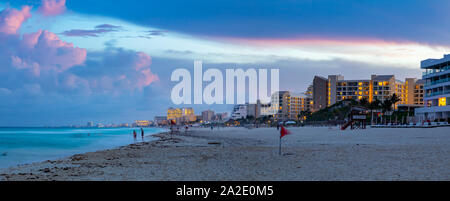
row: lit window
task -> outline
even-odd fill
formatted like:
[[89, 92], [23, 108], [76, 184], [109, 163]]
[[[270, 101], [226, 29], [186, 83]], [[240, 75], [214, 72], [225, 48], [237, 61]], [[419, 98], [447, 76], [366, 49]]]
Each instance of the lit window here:
[[439, 98], [439, 102], [438, 106], [446, 106], [447, 105], [446, 102], [446, 97], [442, 97], [444, 98]]

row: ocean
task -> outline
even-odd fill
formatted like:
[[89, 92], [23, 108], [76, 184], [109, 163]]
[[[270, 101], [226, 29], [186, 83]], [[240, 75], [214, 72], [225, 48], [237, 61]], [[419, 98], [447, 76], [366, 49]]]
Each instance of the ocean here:
[[[141, 134], [139, 128], [0, 128], [0, 168], [6, 168], [19, 165], [48, 160], [53, 160], [70, 156], [75, 154], [101, 150], [114, 148], [134, 143], [135, 141], [132, 134], [134, 129], [138, 134], [136, 142], [142, 142]], [[144, 128], [145, 137], [145, 141], [155, 140], [155, 138], [148, 136], [163, 131], [163, 129], [157, 128]]]

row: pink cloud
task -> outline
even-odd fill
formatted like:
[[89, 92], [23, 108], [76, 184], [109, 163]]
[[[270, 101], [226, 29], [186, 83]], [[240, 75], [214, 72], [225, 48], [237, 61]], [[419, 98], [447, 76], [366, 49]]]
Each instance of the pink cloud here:
[[[29, 92], [35, 91], [65, 93], [88, 93], [97, 92], [114, 94], [137, 89], [141, 90], [159, 79], [157, 75], [152, 73], [150, 67], [153, 59], [147, 54], [130, 50], [113, 49], [97, 52], [92, 52], [90, 62], [86, 62], [88, 55], [86, 49], [76, 47], [71, 43], [63, 41], [54, 33], [43, 30], [31, 33], [26, 33], [21, 36], [17, 32], [26, 20], [31, 17], [30, 7], [24, 6], [21, 10], [11, 9], [5, 9], [0, 14], [0, 65], [0, 71], [9, 77], [15, 82], [5, 81], [9, 83], [3, 87], [8, 90], [17, 91], [23, 90]], [[48, 15], [60, 13], [57, 8], [65, 7], [65, 1], [49, 1], [44, 1], [40, 11]], [[77, 66], [84, 66], [75, 71], [68, 71]], [[112, 27], [112, 25], [101, 25], [100, 27]], [[31, 88], [26, 86], [36, 86]]]
[[136, 55], [135, 70], [137, 71], [142, 69], [151, 65], [152, 61], [150, 56], [142, 52], [138, 52]]
[[138, 73], [137, 78], [138, 80], [136, 84], [137, 88], [142, 88], [148, 86], [152, 83], [159, 80], [158, 76], [152, 73], [150, 69], [151, 64], [152, 60], [150, 56], [142, 52], [137, 52], [135, 58], [136, 56], [135, 61], [134, 68]]
[[150, 69], [148, 68], [141, 71], [140, 70], [141, 75], [139, 76], [137, 86], [138, 88], [142, 88], [148, 86], [152, 83], [159, 80], [158, 76], [152, 73]]
[[40, 8], [39, 6], [39, 12], [43, 14], [45, 16], [52, 16], [59, 15], [65, 12], [66, 8], [66, 4], [65, 6], [66, 0], [42, 0], [42, 4]]
[[57, 35], [51, 32], [39, 30], [39, 31], [34, 33], [28, 34], [24, 34], [22, 42], [20, 55], [22, 58], [22, 60], [34, 62], [39, 63], [41, 67], [41, 70], [53, 70], [57, 72], [63, 72], [69, 69], [74, 66], [83, 64], [85, 61], [87, 56], [87, 52], [85, 49], [74, 47], [73, 43], [68, 43], [61, 40], [59, 38]]
[[26, 20], [31, 17], [31, 12], [30, 14], [31, 7], [27, 6], [23, 6], [21, 10], [7, 8], [0, 13], [0, 33], [9, 34], [15, 34], [18, 32], [17, 31]]
[[18, 69], [25, 69], [30, 70], [30, 71], [35, 77], [39, 77], [40, 75], [40, 65], [37, 63], [36, 62], [28, 63], [24, 61], [20, 58], [16, 56], [12, 56], [11, 59], [12, 65]]

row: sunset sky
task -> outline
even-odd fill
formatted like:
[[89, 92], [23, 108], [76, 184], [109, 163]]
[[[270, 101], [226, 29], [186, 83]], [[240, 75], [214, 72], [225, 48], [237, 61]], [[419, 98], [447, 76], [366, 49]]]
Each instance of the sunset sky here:
[[[343, 74], [347, 79], [370, 78], [370, 74], [395, 74], [400, 80], [409, 77], [421, 78], [420, 61], [429, 58], [439, 58], [450, 52], [449, 12], [450, 2], [445, 0], [376, 0], [307, 0], [295, 1], [235, 0], [199, 1], [171, 0], [159, 1], [135, 0], [0, 0], [0, 126], [53, 126], [73, 124], [84, 124], [88, 121], [107, 123], [119, 123], [142, 119], [152, 119], [156, 115], [165, 115], [166, 109], [173, 105], [170, 99], [170, 90], [176, 83], [170, 82], [170, 76], [173, 70], [179, 68], [193, 69], [193, 60], [203, 60], [203, 68], [280, 68], [280, 89], [302, 93], [312, 81], [314, 75]], [[192, 105], [198, 114], [203, 109], [213, 109], [219, 112], [231, 112], [232, 105]]]

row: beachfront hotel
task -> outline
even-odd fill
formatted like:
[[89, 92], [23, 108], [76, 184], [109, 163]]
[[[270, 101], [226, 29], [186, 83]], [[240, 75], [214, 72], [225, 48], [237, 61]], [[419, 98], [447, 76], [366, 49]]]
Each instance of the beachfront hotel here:
[[419, 121], [428, 121], [426, 120], [435, 121], [435, 120], [442, 121], [450, 121], [450, 54], [444, 55], [444, 57], [440, 59], [428, 59], [421, 62], [421, 69], [424, 69], [423, 75], [423, 79], [425, 82], [424, 91], [425, 89], [425, 95], [424, 102], [425, 107], [421, 108], [415, 110], [415, 114]]
[[135, 127], [148, 127], [154, 124], [152, 123], [154, 122], [147, 120], [136, 120], [134, 124]]
[[167, 120], [173, 120], [176, 122], [182, 123], [185, 122], [195, 122], [196, 120], [196, 116], [195, 116], [193, 108], [169, 108], [167, 111]]
[[201, 117], [202, 121], [207, 122], [213, 121], [214, 120], [215, 112], [211, 110], [205, 110], [207, 111], [202, 111], [202, 116], [201, 114], [202, 118]]
[[329, 75], [328, 79], [320, 76], [315, 76], [313, 83], [313, 99], [314, 103], [313, 107], [313, 111], [317, 111], [331, 105], [343, 100], [350, 100], [348, 99], [358, 100], [365, 99], [371, 102], [377, 99], [380, 101], [384, 101], [394, 94], [396, 94], [401, 101], [394, 106], [422, 106], [424, 103], [423, 96], [424, 98], [424, 82], [415, 78], [407, 78], [404, 82], [396, 79], [394, 75], [372, 75], [370, 79], [345, 80], [343, 75]]
[[260, 116], [271, 116], [275, 119], [280, 120], [297, 119], [299, 115], [303, 112], [312, 111], [313, 101], [311, 96], [306, 93], [302, 94], [292, 93], [288, 91], [279, 91], [272, 94], [271, 98], [271, 102], [267, 104], [261, 104], [258, 100], [258, 104], [256, 104], [257, 110], [261, 111], [260, 112]]

